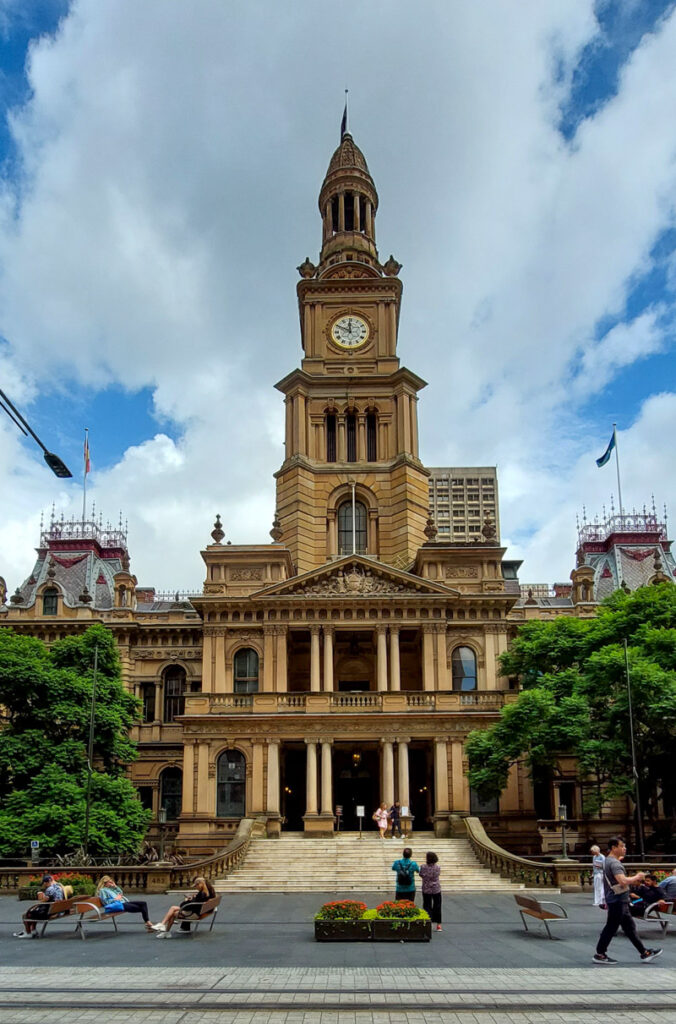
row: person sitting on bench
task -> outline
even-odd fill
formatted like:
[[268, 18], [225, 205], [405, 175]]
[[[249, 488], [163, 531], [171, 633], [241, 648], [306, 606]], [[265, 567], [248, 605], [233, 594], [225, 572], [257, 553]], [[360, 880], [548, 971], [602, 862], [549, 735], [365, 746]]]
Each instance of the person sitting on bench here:
[[153, 931], [153, 926], [149, 919], [147, 901], [129, 901], [111, 876], [103, 875], [98, 884], [96, 894], [100, 899], [105, 911], [112, 912], [141, 913], [147, 931]]
[[671, 902], [676, 901], [676, 867], [659, 885], [661, 898]]
[[630, 896], [630, 912], [633, 917], [643, 918], [648, 907], [656, 903], [660, 904], [659, 910], [666, 911], [668, 908], [668, 904], [662, 897], [661, 891], [658, 886], [658, 878], [652, 873], [646, 873], [644, 881], [641, 885], [633, 887]]
[[[179, 911], [184, 911], [199, 914], [204, 903], [215, 897], [215, 891], [210, 883], [206, 878], [199, 876], [192, 881], [197, 890], [194, 894], [186, 897], [180, 904], [170, 907], [162, 921], [152, 927], [157, 933], [157, 938], [171, 938], [171, 928], [175, 921]], [[190, 932], [190, 922], [183, 921], [180, 926], [182, 931]]]
[[24, 939], [37, 937], [37, 925], [39, 921], [48, 917], [50, 912], [49, 903], [64, 900], [65, 896], [63, 887], [53, 879], [52, 874], [45, 874], [42, 879], [41, 888], [37, 895], [38, 903], [30, 907], [23, 916], [24, 931], [13, 933], [15, 938]]

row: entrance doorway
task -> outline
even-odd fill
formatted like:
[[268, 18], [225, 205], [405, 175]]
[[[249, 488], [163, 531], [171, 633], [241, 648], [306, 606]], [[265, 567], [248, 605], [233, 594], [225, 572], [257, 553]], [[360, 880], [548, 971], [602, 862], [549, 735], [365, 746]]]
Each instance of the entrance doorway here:
[[430, 823], [434, 810], [433, 774], [430, 754], [427, 749], [410, 747], [409, 752], [409, 790], [412, 814], [414, 818], [412, 827], [417, 831], [426, 831], [430, 829]]
[[380, 766], [378, 750], [344, 745], [334, 745], [333, 757], [334, 804], [342, 807], [341, 829], [348, 831], [356, 831], [359, 827], [359, 820], [357, 816], [357, 807], [361, 805], [364, 809], [363, 830], [371, 830], [377, 828], [371, 817], [381, 801], [380, 790]]
[[282, 827], [284, 831], [302, 831], [304, 827], [303, 816], [305, 812], [306, 786], [306, 751], [305, 746], [286, 746], [282, 749], [280, 778], [281, 792], [281, 813], [284, 820]]

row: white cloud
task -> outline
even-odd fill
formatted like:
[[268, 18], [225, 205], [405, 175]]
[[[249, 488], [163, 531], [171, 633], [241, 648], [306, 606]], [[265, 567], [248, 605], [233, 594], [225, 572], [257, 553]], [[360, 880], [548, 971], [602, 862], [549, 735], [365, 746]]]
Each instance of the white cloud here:
[[[322, 5], [218, 5], [202, 0], [188, 6], [126, 0], [79, 0], [57, 38], [33, 47], [30, 70], [33, 99], [12, 121], [25, 166], [17, 218], [12, 187], [4, 194], [0, 224], [0, 331], [9, 339], [16, 390], [74, 374], [95, 387], [114, 380], [129, 388], [151, 386], [158, 418], [171, 417], [186, 429], [177, 443], [160, 433], [130, 448], [114, 468], [93, 474], [91, 492], [106, 514], [129, 513], [133, 567], [142, 581], [167, 588], [200, 582], [199, 551], [219, 510], [231, 540], [265, 542], [274, 510], [273, 472], [283, 460], [283, 406], [272, 384], [300, 361], [294, 267], [321, 242], [316, 197], [337, 136], [344, 83], [351, 84], [351, 127], [369, 162], [380, 193], [378, 228], [381, 256], [392, 251], [405, 264], [400, 353], [406, 364], [433, 382], [420, 401], [422, 455], [430, 465], [499, 463], [503, 534], [517, 539], [529, 579], [566, 575], [574, 559], [574, 510], [608, 495], [609, 482], [581, 468], [608, 439], [591, 433], [577, 406], [608, 385], [618, 370], [666, 345], [657, 308], [595, 340], [597, 320], [622, 310], [628, 281], [645, 267], [654, 237], [673, 218], [676, 78], [676, 15], [643, 42], [623, 71], [618, 95], [584, 124], [570, 147], [557, 132], [558, 111], [581, 49], [597, 33], [592, 1], [424, 5], [343, 3], [339, 24], [351, 27], [348, 47], [338, 42], [333, 8]], [[0, 486], [18, 496], [0, 532], [3, 575], [16, 582], [31, 564], [26, 519], [51, 498], [50, 486], [13, 442], [0, 473]], [[676, 496], [663, 444], [651, 485], [637, 472], [627, 490], [658, 487], [675, 508]], [[627, 460], [648, 434], [648, 400], [640, 421], [626, 433]]]

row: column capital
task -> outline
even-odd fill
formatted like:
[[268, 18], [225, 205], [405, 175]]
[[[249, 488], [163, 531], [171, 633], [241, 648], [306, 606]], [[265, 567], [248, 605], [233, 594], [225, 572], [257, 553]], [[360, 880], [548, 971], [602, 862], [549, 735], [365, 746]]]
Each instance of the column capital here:
[[397, 634], [399, 633], [401, 628], [401, 624], [399, 623], [392, 623], [389, 625], [390, 633], [393, 634]]
[[279, 746], [282, 742], [280, 738], [266, 738], [264, 741], [268, 746], [277, 745]]
[[383, 737], [378, 741], [383, 745], [388, 744], [392, 745], [395, 741], [396, 740], [392, 737]]
[[319, 741], [317, 737], [314, 737], [310, 738], [304, 738], [303, 742], [308, 746], [312, 745], [316, 746]]
[[378, 623], [375, 627], [375, 631], [378, 636], [386, 635], [387, 631], [387, 625]]
[[315, 623], [309, 625], [309, 629], [312, 636], [319, 636], [321, 628], [320, 624]]
[[331, 624], [326, 624], [321, 627], [323, 631], [325, 637], [328, 636], [335, 636], [335, 627]]
[[321, 736], [317, 738], [317, 742], [323, 745], [332, 745], [334, 742], [334, 737]]
[[400, 744], [408, 744], [412, 741], [410, 736], [406, 737], [396, 737], [396, 742]]
[[439, 623], [433, 622], [424, 622], [422, 625], [422, 630], [424, 634], [437, 634], [438, 630]]

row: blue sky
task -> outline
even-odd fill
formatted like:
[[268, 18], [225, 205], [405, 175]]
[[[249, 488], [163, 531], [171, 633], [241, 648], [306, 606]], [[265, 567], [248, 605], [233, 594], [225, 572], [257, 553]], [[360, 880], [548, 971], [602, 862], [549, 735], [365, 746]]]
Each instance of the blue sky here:
[[[282, 406], [271, 385], [299, 361], [294, 267], [319, 247], [318, 189], [337, 137], [345, 81], [351, 87], [351, 127], [368, 160], [380, 193], [379, 246], [402, 260], [405, 291], [399, 347], [402, 361], [431, 382], [419, 404], [422, 457], [428, 464], [498, 464], [503, 538], [530, 580], [565, 577], [574, 563], [574, 511], [607, 504], [615, 479], [592, 465], [618, 421], [628, 503], [676, 501], [664, 439], [674, 422], [676, 249], [672, 73], [668, 56], [675, 2], [574, 0], [550, 5], [528, 0], [507, 12], [497, 0], [482, 5], [424, 2], [417, 18], [404, 3], [345, 6], [363, 25], [348, 52], [324, 47], [333, 30], [331, 10], [308, 2], [285, 12], [270, 0], [257, 5], [164, 5], [158, 0], [82, 0], [78, 3], [0, 0], [2, 218], [0, 235], [0, 383], [79, 478], [84, 427], [89, 426], [94, 473], [89, 484], [99, 507], [125, 505], [140, 574], [163, 587], [194, 585], [202, 573], [197, 553], [219, 509], [235, 540], [265, 540], [274, 511], [273, 473], [281, 461]], [[40, 504], [78, 508], [78, 483], [53, 485], [29, 443], [12, 436], [8, 426], [0, 479], [16, 496], [15, 509], [0, 533], [7, 577], [28, 566]]]

